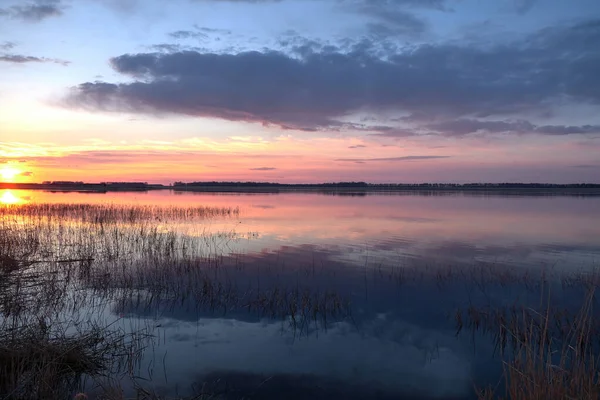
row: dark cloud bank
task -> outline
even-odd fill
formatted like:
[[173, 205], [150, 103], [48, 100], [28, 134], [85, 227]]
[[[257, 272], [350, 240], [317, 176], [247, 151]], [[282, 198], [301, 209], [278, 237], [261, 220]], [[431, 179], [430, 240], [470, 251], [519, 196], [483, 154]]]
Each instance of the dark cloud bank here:
[[[270, 51], [227, 54], [186, 51], [159, 53], [124, 54], [109, 60], [115, 71], [135, 81], [129, 83], [85, 82], [72, 89], [64, 101], [67, 106], [97, 110], [216, 117], [228, 120], [256, 122], [303, 130], [352, 128], [377, 132], [383, 136], [398, 137], [416, 134], [437, 134], [460, 136], [476, 132], [558, 135], [600, 133], [600, 126], [590, 125], [576, 126], [540, 125], [521, 119], [518, 115], [548, 115], [555, 104], [583, 104], [600, 105], [600, 52], [600, 20], [590, 20], [572, 25], [545, 29], [511, 44], [493, 45], [486, 48], [464, 44], [426, 44], [400, 48], [367, 40], [341, 47], [308, 44], [299, 51]], [[372, 126], [339, 122], [345, 117], [357, 111], [380, 115], [385, 112], [397, 112], [399, 125], [384, 123]]]

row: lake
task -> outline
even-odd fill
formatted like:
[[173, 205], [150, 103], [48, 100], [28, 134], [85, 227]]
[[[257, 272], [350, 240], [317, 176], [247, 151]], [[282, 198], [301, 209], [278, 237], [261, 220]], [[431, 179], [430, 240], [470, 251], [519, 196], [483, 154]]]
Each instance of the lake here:
[[[519, 314], [515, 307], [531, 310], [567, 310], [575, 314], [586, 296], [584, 275], [595, 274], [600, 258], [600, 196], [539, 196], [465, 192], [336, 194], [296, 193], [268, 194], [225, 194], [164, 191], [109, 193], [54, 193], [39, 191], [2, 190], [0, 200], [8, 210], [2, 216], [4, 229], [27, 231], [28, 227], [40, 226], [35, 256], [28, 255], [37, 276], [43, 271], [64, 274], [66, 269], [75, 268], [60, 280], [70, 283], [59, 301], [53, 291], [52, 314], [57, 321], [95, 321], [129, 333], [143, 330], [149, 337], [145, 350], [138, 353], [133, 373], [117, 375], [124, 390], [133, 392], [137, 384], [168, 396], [210, 393], [220, 398], [295, 399], [366, 398], [389, 399], [477, 399], [474, 387], [503, 387], [503, 361], [508, 357], [496, 318], [501, 309], [505, 318]], [[65, 212], [60, 204], [81, 205]], [[89, 384], [86, 390], [92, 393], [98, 389]]]

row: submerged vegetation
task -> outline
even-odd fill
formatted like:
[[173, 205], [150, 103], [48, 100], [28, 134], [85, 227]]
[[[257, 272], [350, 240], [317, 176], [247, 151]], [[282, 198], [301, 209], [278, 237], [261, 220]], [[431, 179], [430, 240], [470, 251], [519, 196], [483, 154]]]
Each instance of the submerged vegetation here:
[[[150, 318], [143, 317], [171, 310], [220, 315], [249, 315], [257, 319], [276, 320], [299, 337], [325, 330], [337, 321], [347, 321], [360, 328], [354, 319], [352, 300], [335, 285], [320, 285], [309, 277], [320, 274], [313, 264], [304, 269], [253, 267], [244, 263], [244, 255], [237, 251], [236, 242], [253, 238], [253, 232], [241, 233], [232, 228], [241, 214], [237, 208], [64, 204], [32, 204], [0, 207], [0, 399], [38, 399], [86, 398], [95, 392], [98, 398], [156, 398], [152, 391], [144, 387], [139, 373], [144, 352], [149, 351], [161, 341]], [[453, 314], [457, 335], [464, 331], [493, 338], [503, 363], [504, 379], [497, 385], [477, 390], [481, 399], [505, 398], [510, 399], [594, 399], [600, 394], [600, 378], [597, 371], [600, 340], [600, 320], [594, 312], [595, 294], [600, 278], [596, 273], [544, 274], [539, 276], [527, 270], [481, 265], [469, 268], [437, 267], [370, 268], [369, 279], [391, 281], [399, 293], [411, 285], [428, 285], [442, 292], [453, 285], [463, 285], [470, 301]], [[579, 310], [551, 301], [550, 289], [556, 286], [577, 291], [583, 305]], [[513, 287], [534, 297], [541, 293], [537, 306], [519, 296], [511, 304], [494, 302], [494, 293]], [[201, 388], [196, 398], [222, 398]], [[215, 218], [231, 220], [229, 224], [215, 224]], [[129, 381], [127, 390], [119, 386]], [[129, 314], [139, 319], [125, 318]]]

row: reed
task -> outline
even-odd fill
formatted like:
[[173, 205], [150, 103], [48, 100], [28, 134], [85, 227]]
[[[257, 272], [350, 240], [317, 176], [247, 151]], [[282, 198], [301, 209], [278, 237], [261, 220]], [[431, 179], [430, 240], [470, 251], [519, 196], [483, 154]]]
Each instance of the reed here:
[[499, 394], [497, 388], [490, 387], [477, 391], [481, 400], [502, 399], [520, 400], [529, 399], [567, 399], [590, 400], [600, 398], [599, 347], [599, 335], [598, 322], [593, 313], [595, 287], [588, 291], [579, 311], [563, 325], [556, 324], [565, 319], [565, 312], [552, 312], [548, 306], [543, 312], [521, 310], [519, 321], [502, 319], [497, 321], [500, 341], [505, 344], [508, 338], [512, 343], [512, 352], [504, 354], [503, 364], [504, 380], [504, 394]]
[[101, 224], [128, 223], [147, 221], [165, 221], [199, 219], [218, 217], [238, 216], [240, 212], [238, 207], [216, 207], [194, 206], [187, 207], [169, 206], [141, 205], [99, 204], [31, 203], [22, 205], [7, 205], [0, 207], [0, 218], [9, 217], [24, 217], [37, 219], [46, 218], [50, 219], [63, 218]]
[[4, 399], [68, 399], [80, 384], [83, 376], [95, 378], [114, 371], [116, 363], [132, 363], [139, 354], [139, 347], [133, 344], [132, 336], [108, 327], [100, 327], [92, 324], [85, 329], [69, 334], [62, 325], [55, 326], [41, 318], [36, 322], [6, 326], [6, 324], [0, 328], [0, 397]]

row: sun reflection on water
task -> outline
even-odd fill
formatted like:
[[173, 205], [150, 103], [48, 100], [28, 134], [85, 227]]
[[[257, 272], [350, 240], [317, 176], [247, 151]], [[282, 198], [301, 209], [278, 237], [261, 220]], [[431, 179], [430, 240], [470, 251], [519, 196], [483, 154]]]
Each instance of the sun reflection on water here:
[[18, 197], [10, 190], [6, 190], [0, 191], [0, 204], [7, 205], [12, 205], [21, 204], [25, 202], [25, 200]]

